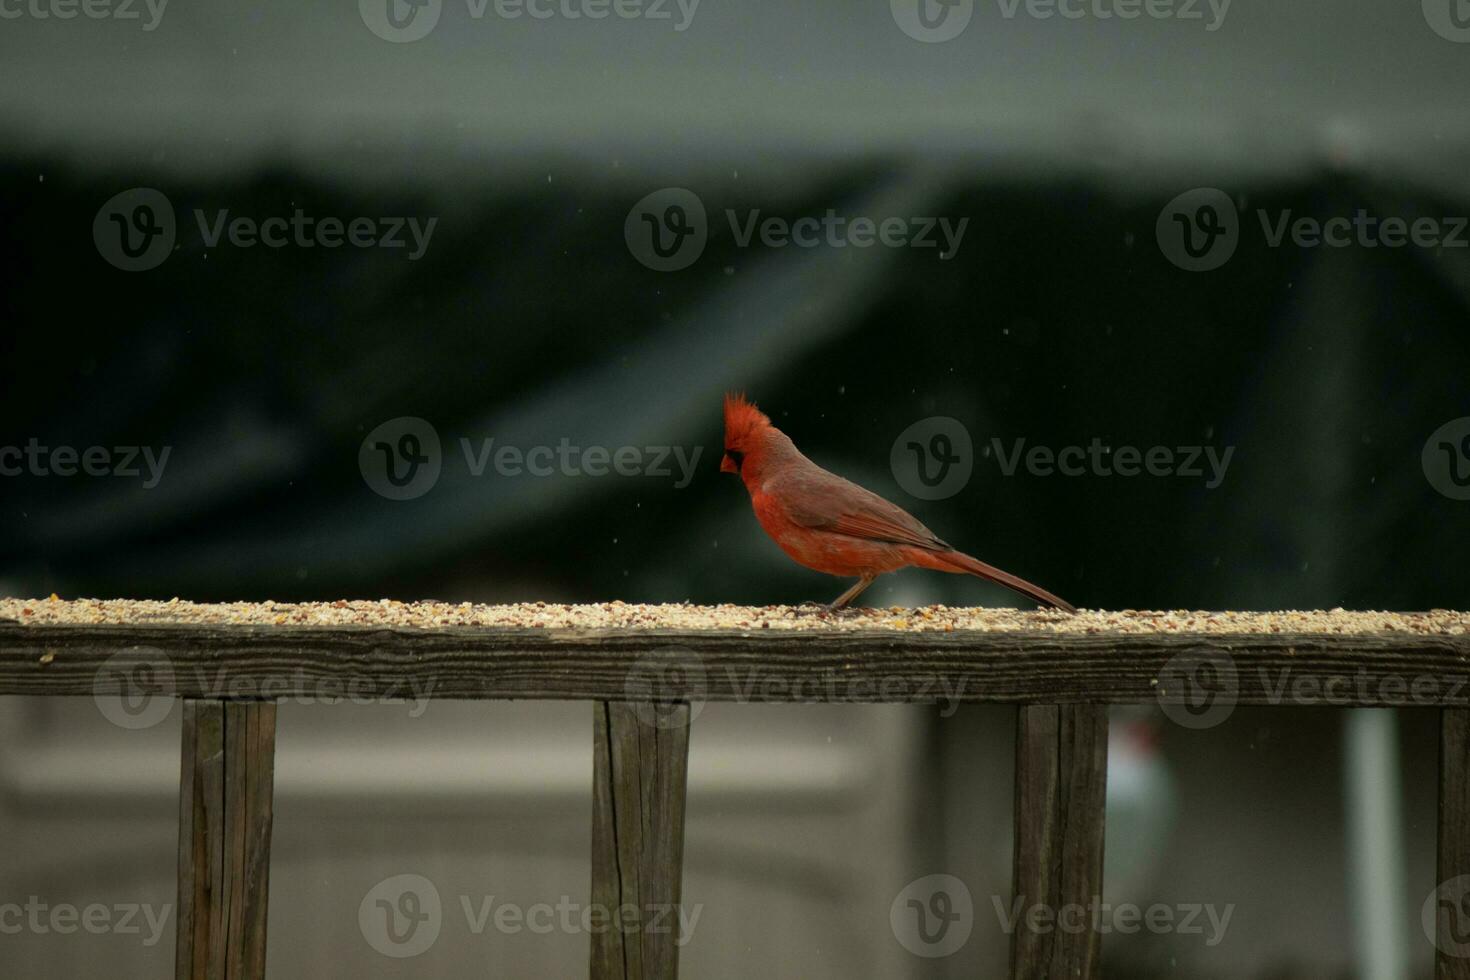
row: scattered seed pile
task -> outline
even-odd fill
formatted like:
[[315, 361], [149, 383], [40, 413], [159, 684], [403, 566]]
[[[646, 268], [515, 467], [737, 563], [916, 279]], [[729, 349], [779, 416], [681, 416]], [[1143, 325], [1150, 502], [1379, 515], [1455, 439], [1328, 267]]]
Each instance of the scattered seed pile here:
[[1074, 615], [1056, 611], [975, 607], [859, 608], [830, 615], [808, 607], [605, 603], [574, 605], [539, 602], [501, 605], [462, 603], [347, 600], [323, 603], [242, 602], [202, 604], [175, 599], [169, 601], [62, 599], [53, 596], [46, 599], [0, 599], [0, 620], [14, 620], [26, 625], [147, 624], [334, 626], [410, 628], [458, 627], [576, 629], [752, 630], [757, 629], [837, 631], [858, 629], [1011, 631], [1158, 633], [1163, 632], [1356, 634], [1380, 632], [1462, 635], [1470, 628], [1470, 612], [1440, 610], [1418, 613], [1359, 611], [1203, 612], [1195, 611], [1082, 611]]

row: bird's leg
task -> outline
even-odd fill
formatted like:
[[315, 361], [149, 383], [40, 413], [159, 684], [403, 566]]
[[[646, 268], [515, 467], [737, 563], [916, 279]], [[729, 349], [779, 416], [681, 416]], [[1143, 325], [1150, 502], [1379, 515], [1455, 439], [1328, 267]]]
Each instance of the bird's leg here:
[[851, 587], [825, 607], [828, 612], [835, 612], [843, 609], [872, 584], [877, 576], [872, 574], [865, 574]]

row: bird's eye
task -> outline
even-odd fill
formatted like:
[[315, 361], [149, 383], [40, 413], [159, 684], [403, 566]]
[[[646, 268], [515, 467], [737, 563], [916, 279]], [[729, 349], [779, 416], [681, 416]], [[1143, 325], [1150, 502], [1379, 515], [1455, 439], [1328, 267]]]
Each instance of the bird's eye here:
[[743, 464], [744, 453], [740, 451], [727, 449], [726, 453], [733, 461], [737, 468]]

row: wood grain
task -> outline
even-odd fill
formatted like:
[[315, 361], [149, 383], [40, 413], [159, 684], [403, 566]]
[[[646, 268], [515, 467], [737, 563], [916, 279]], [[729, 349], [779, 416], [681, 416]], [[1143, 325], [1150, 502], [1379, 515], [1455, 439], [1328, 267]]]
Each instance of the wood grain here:
[[[161, 625], [93, 626], [24, 626], [0, 621], [0, 694], [79, 695], [120, 692], [132, 667], [158, 693], [186, 697], [333, 700], [403, 698], [743, 701], [1106, 703], [1187, 703], [1196, 674], [1228, 687], [1221, 695], [1238, 704], [1470, 707], [1470, 636], [1386, 632], [1369, 634], [1054, 633], [1050, 632], [744, 631], [581, 630]], [[1207, 673], [1190, 669], [1199, 660], [1212, 663]]]
[[685, 803], [690, 712], [688, 704], [601, 702], [594, 705], [594, 806], [592, 840], [592, 909], [605, 911], [613, 921], [628, 922], [625, 910], [632, 909], [632, 925], [592, 929], [590, 969], [592, 980], [672, 980], [677, 977]]
[[1435, 980], [1470, 980], [1470, 711], [1457, 708], [1442, 710], [1440, 740], [1437, 863], [1437, 889], [1432, 899], [1436, 949]]
[[178, 924], [176, 950], [176, 976], [182, 980], [257, 980], [265, 976], [265, 966], [276, 706], [272, 703], [185, 699], [183, 718], [178, 877]]
[[1093, 980], [1101, 976], [1101, 936], [1094, 915], [1102, 896], [1108, 722], [1105, 705], [1027, 705], [1018, 709], [1012, 901], [1020, 915], [1012, 932], [1011, 975], [1015, 980]]

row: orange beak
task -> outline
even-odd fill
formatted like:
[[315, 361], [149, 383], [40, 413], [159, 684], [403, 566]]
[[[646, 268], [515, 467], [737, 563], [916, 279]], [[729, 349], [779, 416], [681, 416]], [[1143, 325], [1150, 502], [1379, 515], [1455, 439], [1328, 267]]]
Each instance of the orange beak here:
[[739, 474], [739, 469], [728, 453], [723, 455], [720, 470], [723, 473]]

